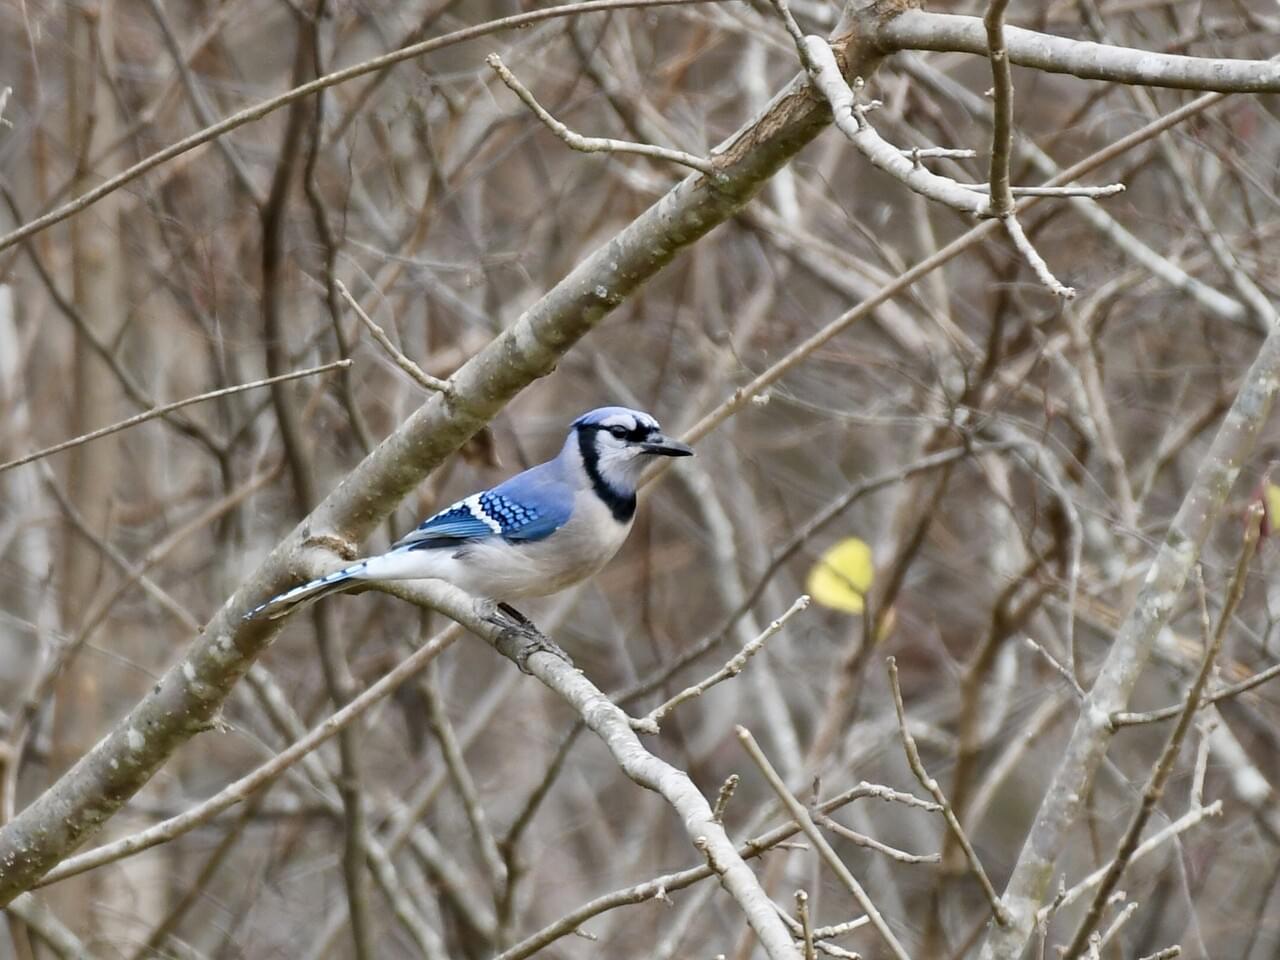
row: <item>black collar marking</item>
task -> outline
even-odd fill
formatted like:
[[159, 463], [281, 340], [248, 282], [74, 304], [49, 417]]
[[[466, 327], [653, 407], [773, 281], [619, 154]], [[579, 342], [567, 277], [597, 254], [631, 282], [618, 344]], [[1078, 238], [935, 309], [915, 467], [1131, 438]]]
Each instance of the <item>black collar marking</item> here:
[[595, 444], [595, 435], [602, 428], [597, 425], [583, 425], [578, 428], [579, 448], [584, 467], [595, 493], [609, 508], [613, 517], [620, 523], [628, 523], [632, 518], [636, 508], [636, 493], [621, 493], [604, 479], [599, 470], [599, 453]]

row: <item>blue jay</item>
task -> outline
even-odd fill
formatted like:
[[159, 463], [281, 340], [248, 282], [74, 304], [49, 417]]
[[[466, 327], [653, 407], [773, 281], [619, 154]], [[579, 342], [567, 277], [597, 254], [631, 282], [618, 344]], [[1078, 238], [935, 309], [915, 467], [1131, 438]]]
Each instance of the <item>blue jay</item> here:
[[342, 569], [279, 594], [248, 613], [245, 618], [277, 618], [328, 595], [348, 590], [368, 581], [435, 579], [446, 581], [474, 595], [498, 602], [512, 615], [523, 620], [506, 601], [552, 594], [597, 573], [613, 556], [627, 537], [634, 517], [638, 481], [651, 458], [692, 456], [692, 448], [663, 434], [656, 419], [646, 413], [612, 405], [590, 411], [575, 419], [562, 449], [554, 459], [531, 468], [489, 490], [470, 495], [428, 518], [384, 553], [364, 558]]

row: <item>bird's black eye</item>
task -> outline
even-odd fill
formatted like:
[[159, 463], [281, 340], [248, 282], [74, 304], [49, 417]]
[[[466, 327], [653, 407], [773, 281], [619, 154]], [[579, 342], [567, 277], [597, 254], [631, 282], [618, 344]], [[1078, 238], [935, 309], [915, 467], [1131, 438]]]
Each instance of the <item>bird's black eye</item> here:
[[628, 430], [621, 426], [613, 426], [609, 428], [609, 433], [616, 438], [623, 439], [627, 436]]

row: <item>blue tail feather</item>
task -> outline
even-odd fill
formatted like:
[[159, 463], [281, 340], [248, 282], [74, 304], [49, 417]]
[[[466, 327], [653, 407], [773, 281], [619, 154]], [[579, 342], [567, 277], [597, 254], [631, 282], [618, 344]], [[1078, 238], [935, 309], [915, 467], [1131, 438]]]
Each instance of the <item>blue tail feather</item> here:
[[367, 561], [362, 560], [352, 565], [292, 588], [271, 598], [244, 615], [243, 619], [250, 620], [263, 616], [268, 619], [275, 619], [281, 617], [302, 605], [311, 603], [325, 596], [348, 589], [351, 581], [367, 567]]

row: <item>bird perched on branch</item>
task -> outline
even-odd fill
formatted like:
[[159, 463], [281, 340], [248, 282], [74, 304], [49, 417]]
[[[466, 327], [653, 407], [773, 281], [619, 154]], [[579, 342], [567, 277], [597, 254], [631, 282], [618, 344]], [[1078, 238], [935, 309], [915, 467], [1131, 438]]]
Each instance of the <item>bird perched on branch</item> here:
[[657, 421], [647, 413], [611, 405], [593, 410], [575, 419], [559, 455], [490, 489], [467, 497], [436, 513], [382, 554], [362, 559], [340, 570], [288, 590], [249, 612], [245, 618], [278, 618], [303, 605], [372, 581], [435, 579], [446, 581], [472, 594], [500, 602], [555, 593], [598, 572], [620, 548], [632, 525], [640, 476], [653, 457], [692, 456], [692, 448], [663, 434]]

